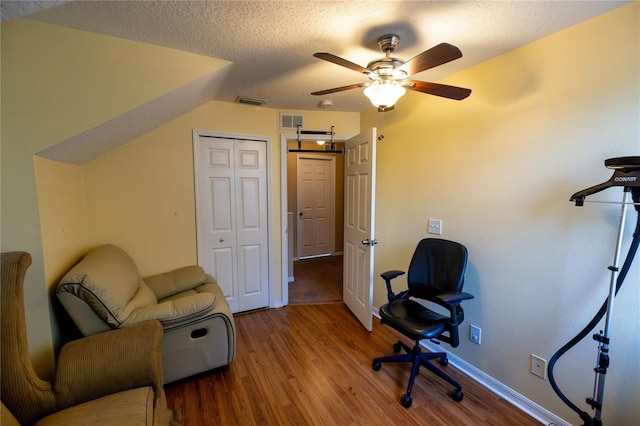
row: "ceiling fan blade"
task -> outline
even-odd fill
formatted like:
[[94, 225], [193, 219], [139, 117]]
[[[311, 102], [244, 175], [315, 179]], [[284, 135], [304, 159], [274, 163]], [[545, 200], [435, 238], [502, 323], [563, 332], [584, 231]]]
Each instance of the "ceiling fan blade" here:
[[417, 91], [433, 95], [456, 100], [461, 100], [466, 98], [472, 93], [471, 89], [462, 88], [460, 87], [427, 82], [409, 80], [405, 80], [405, 83], [410, 83], [412, 84], [405, 87], [410, 90]]
[[401, 66], [399, 68], [400, 70], [405, 71], [409, 76], [423, 71], [435, 67], [462, 57], [461, 51], [456, 47], [447, 43], [442, 43], [434, 47], [425, 51], [409, 60]]
[[314, 92], [312, 92], [311, 95], [325, 95], [342, 91], [354, 89], [367, 86], [369, 84], [365, 83], [362, 83], [358, 84], [354, 84], [325, 90]]
[[350, 69], [364, 74], [371, 72], [368, 69], [347, 60], [334, 55], [329, 53], [325, 53], [319, 52], [321, 53], [314, 53], [314, 57], [328, 61], [333, 63]]

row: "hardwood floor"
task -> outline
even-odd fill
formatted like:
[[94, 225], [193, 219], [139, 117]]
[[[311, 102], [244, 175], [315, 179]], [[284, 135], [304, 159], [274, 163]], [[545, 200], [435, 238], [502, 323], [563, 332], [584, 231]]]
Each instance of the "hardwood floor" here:
[[374, 357], [392, 353], [392, 344], [399, 339], [398, 333], [374, 320], [374, 332], [366, 332], [342, 302], [316, 305], [291, 305], [278, 309], [270, 309], [236, 316], [237, 349], [236, 360], [229, 366], [165, 386], [169, 407], [182, 410], [184, 426], [227, 425], [378, 425], [388, 424], [465, 425], [539, 425], [537, 421], [487, 390], [450, 365], [445, 369], [463, 385], [464, 399], [458, 404], [449, 395], [453, 388], [431, 373], [421, 370], [413, 389], [413, 405], [407, 410], [398, 401], [406, 389], [409, 372], [409, 364], [384, 364], [380, 371], [372, 371], [371, 362]]

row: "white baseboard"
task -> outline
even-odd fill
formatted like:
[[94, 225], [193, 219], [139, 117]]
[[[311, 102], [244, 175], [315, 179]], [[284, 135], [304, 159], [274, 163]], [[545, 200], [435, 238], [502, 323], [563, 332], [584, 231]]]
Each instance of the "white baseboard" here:
[[289, 278], [288, 276], [288, 282], [290, 283], [295, 282], [295, 280], [294, 276], [290, 276]]
[[[449, 360], [449, 363], [495, 394], [499, 396], [540, 422], [547, 425], [562, 426], [571, 426], [571, 423], [568, 422], [520, 394], [477, 368], [439, 345], [427, 341], [421, 342], [421, 346], [432, 352], [446, 352]], [[377, 307], [372, 307], [372, 313], [378, 318], [380, 318]]]

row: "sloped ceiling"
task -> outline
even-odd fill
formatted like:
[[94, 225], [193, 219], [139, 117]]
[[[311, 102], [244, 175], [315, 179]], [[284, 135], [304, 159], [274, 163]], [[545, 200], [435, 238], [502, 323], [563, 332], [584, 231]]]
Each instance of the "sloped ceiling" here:
[[[69, 149], [59, 155], [50, 150], [48, 154], [57, 159], [84, 150], [73, 162], [83, 162], [100, 153], [83, 147], [98, 134], [113, 132], [120, 139], [143, 133], [146, 129], [185, 111], [177, 111], [211, 100], [234, 102], [238, 96], [263, 99], [266, 107], [279, 109], [310, 110], [318, 108], [321, 100], [332, 99], [334, 110], [359, 112], [372, 107], [359, 89], [336, 93], [326, 97], [311, 96], [309, 92], [366, 81], [365, 77], [355, 72], [313, 57], [313, 52], [329, 52], [364, 66], [373, 59], [383, 56], [376, 43], [378, 37], [387, 33], [399, 34], [401, 42], [393, 56], [406, 60], [441, 42], [448, 42], [460, 48], [464, 56], [460, 59], [413, 76], [416, 80], [436, 81], [470, 67], [620, 6], [628, 1], [320, 1], [307, 2], [269, 1], [68, 1], [50, 8], [52, 2], [30, 2], [36, 12], [17, 5], [23, 3], [2, 0], [2, 20], [25, 14], [30, 19], [221, 59], [232, 63], [224, 73], [218, 71], [206, 82], [200, 81], [184, 87], [175, 97], [168, 93], [150, 100], [149, 104], [125, 111], [116, 119], [120, 131], [116, 133], [108, 122], [61, 142]], [[204, 97], [201, 90], [193, 90], [199, 83], [211, 86]], [[454, 83], [465, 87], [464, 80]], [[154, 118], [140, 120], [141, 115]]]

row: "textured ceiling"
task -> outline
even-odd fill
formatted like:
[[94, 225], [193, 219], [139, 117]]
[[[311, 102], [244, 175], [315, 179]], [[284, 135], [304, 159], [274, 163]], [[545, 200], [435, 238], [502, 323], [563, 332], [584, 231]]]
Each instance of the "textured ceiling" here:
[[[294, 1], [72, 1], [28, 15], [33, 19], [132, 40], [173, 48], [226, 60], [234, 63], [215, 99], [232, 102], [239, 96], [264, 99], [268, 107], [283, 109], [316, 109], [321, 99], [309, 92], [366, 81], [361, 74], [312, 57], [314, 52], [329, 52], [364, 66], [373, 59], [383, 56], [376, 43], [378, 37], [387, 33], [399, 34], [401, 42], [394, 56], [406, 60], [441, 42], [447, 42], [460, 47], [463, 58], [417, 75], [418, 80], [435, 81], [605, 12], [627, 2], [604, 1]], [[330, 95], [336, 111], [360, 111], [371, 107], [360, 89]], [[24, 9], [27, 3], [36, 10], [56, 2], [14, 2], [2, 0], [3, 20], [16, 3]]]
[[[328, 52], [363, 66], [383, 55], [376, 44], [379, 36], [390, 33], [399, 34], [401, 41], [393, 56], [405, 61], [444, 41], [461, 48], [463, 58], [412, 76], [415, 80], [436, 81], [630, 2], [628, 1], [248, 1], [14, 1], [0, 0], [0, 16], [3, 21], [20, 17], [208, 56], [232, 62], [225, 70], [176, 90], [85, 132], [58, 143], [39, 154], [56, 160], [82, 164], [210, 100], [233, 102], [239, 97], [263, 99], [266, 107], [288, 110], [314, 110], [325, 98], [333, 101], [332, 110], [358, 112], [373, 108], [359, 88], [322, 97], [312, 96], [311, 92], [368, 81], [362, 74], [313, 57], [314, 52]], [[462, 80], [452, 84], [474, 89]], [[209, 87], [204, 97], [200, 87]]]

